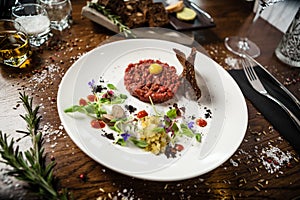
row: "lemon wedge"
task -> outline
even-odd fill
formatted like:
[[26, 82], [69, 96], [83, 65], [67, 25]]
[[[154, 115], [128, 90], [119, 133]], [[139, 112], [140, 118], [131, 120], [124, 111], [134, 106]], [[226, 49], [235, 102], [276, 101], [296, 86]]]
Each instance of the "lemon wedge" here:
[[197, 15], [195, 11], [192, 9], [185, 7], [182, 10], [182, 11], [176, 13], [176, 17], [180, 20], [190, 21], [195, 19], [196, 15]]

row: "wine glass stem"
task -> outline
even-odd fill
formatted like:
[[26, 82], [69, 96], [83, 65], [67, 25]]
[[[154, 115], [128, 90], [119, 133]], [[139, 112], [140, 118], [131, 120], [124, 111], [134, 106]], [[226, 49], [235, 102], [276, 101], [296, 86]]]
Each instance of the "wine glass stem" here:
[[253, 23], [257, 21], [257, 20], [260, 16], [264, 10], [265, 7], [264, 7], [260, 5], [259, 5], [254, 18], [253, 19], [252, 23], [253, 21]]
[[[248, 40], [247, 36], [248, 37], [249, 37], [253, 31], [252, 28], [253, 30], [253, 25], [255, 24], [257, 20], [261, 15], [263, 11], [264, 11], [266, 7], [262, 5], [261, 5], [260, 1], [262, 0], [259, 0], [258, 7], [254, 17], [253, 16], [252, 22], [246, 31], [245, 36], [244, 36], [246, 40]], [[244, 43], [248, 43], [246, 42], [248, 41], [244, 41]]]
[[250, 49], [248, 41], [248, 39], [249, 38], [246, 37], [242, 38], [243, 39], [239, 42], [238, 46], [240, 50], [241, 48], [242, 52], [245, 52]]

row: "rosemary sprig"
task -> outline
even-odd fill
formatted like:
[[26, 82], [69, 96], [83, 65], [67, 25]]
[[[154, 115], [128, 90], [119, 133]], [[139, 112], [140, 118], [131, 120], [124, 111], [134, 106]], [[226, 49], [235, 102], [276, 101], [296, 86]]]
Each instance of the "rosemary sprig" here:
[[130, 36], [135, 37], [135, 36], [132, 32], [129, 27], [123, 24], [121, 19], [120, 16], [119, 16], [112, 14], [110, 10], [101, 5], [97, 3], [92, 2], [88, 2], [88, 6], [96, 10], [105, 16], [111, 21], [113, 22], [113, 24], [117, 25], [119, 29], [119, 31], [124, 33], [125, 37], [129, 37]]
[[56, 164], [53, 160], [48, 164], [46, 164], [46, 158], [43, 146], [44, 140], [41, 132], [38, 131], [41, 117], [38, 113], [39, 109], [39, 105], [34, 108], [32, 102], [34, 98], [29, 98], [25, 93], [21, 94], [20, 92], [20, 98], [26, 111], [26, 115], [20, 115], [25, 121], [27, 125], [27, 131], [16, 131], [24, 134], [24, 137], [31, 136], [32, 146], [29, 150], [23, 152], [19, 150], [19, 146], [15, 144], [16, 142], [13, 137], [8, 142], [8, 135], [0, 131], [0, 154], [3, 160], [0, 161], [12, 167], [12, 169], [8, 169], [8, 173], [7, 174], [15, 177], [20, 180], [24, 181], [29, 184], [29, 189], [34, 193], [38, 195], [39, 198], [49, 200], [58, 200], [56, 199], [67, 200], [68, 198], [68, 193], [66, 189], [64, 189], [58, 192], [58, 185], [56, 180], [53, 175], [53, 170]]

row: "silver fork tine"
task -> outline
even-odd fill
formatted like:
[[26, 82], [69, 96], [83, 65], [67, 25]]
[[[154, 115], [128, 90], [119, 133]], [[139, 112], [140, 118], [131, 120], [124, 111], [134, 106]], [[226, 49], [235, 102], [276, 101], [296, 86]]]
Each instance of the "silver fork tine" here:
[[250, 62], [246, 59], [242, 59], [241, 62], [243, 69], [248, 80], [251, 86], [258, 92], [263, 95], [272, 100], [280, 106], [291, 118], [297, 126], [300, 131], [300, 120], [283, 104], [277, 99], [270, 95], [264, 87], [262, 83], [256, 73], [253, 67]]
[[250, 62], [246, 59], [242, 59], [241, 61], [242, 63], [243, 69], [248, 80], [252, 81], [250, 82], [252, 86], [252, 88], [254, 84], [256, 88], [255, 87], [256, 91], [258, 89], [260, 93], [267, 93], [266, 89], [264, 87], [258, 77], [255, 71]]

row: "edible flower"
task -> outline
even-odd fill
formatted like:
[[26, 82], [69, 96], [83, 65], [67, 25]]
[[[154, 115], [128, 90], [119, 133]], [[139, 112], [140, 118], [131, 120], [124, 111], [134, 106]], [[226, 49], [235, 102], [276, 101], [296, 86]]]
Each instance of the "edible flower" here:
[[93, 89], [95, 86], [95, 80], [93, 78], [92, 80], [88, 82], [88, 85], [91, 86], [89, 87]]
[[129, 140], [128, 139], [131, 135], [128, 133], [126, 132], [122, 134], [121, 135], [124, 140], [125, 141]]
[[188, 123], [188, 128], [191, 129], [194, 127], [194, 122], [192, 121]]
[[111, 99], [113, 97], [114, 93], [112, 90], [108, 90], [107, 92], [102, 95], [102, 98]]

